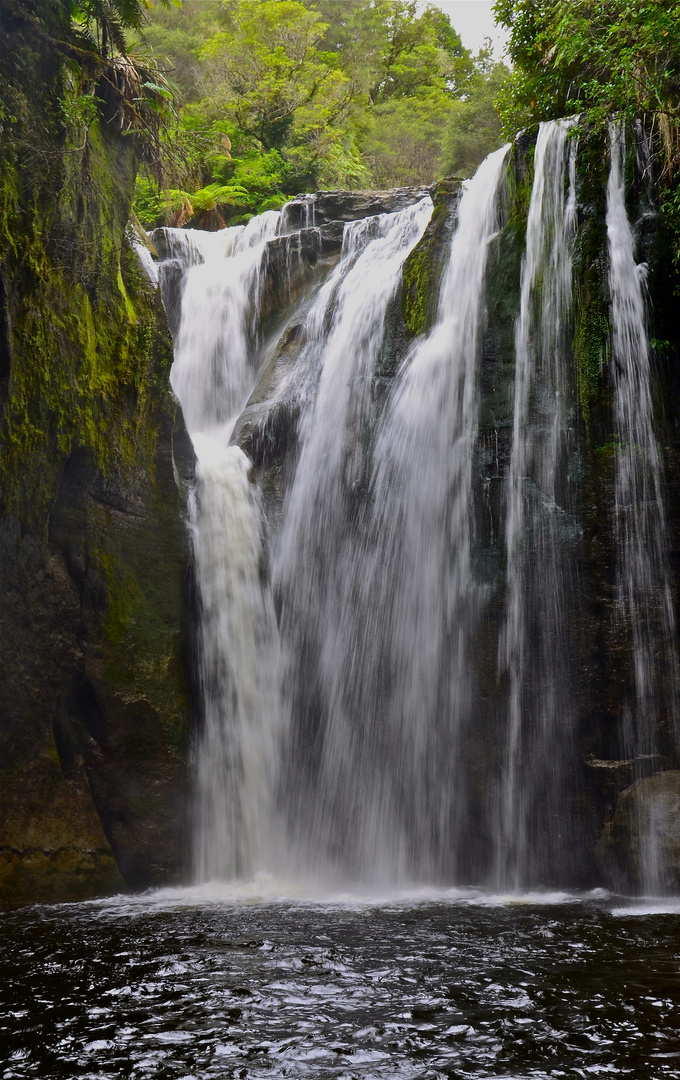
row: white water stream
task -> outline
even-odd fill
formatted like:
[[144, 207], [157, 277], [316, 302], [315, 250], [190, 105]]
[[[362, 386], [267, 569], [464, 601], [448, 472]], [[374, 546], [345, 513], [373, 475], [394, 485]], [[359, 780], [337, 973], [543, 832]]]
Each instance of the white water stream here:
[[506, 530], [508, 590], [506, 623], [500, 639], [500, 666], [509, 676], [506, 762], [499, 799], [497, 881], [515, 884], [545, 881], [546, 860], [553, 860], [560, 841], [568, 842], [568, 827], [560, 804], [571, 776], [566, 769], [574, 727], [575, 714], [568, 663], [565, 548], [571, 524], [558, 489], [574, 415], [569, 396], [569, 369], [572, 290], [572, 261], [576, 204], [575, 181], [576, 140], [568, 140], [574, 121], [557, 121], [540, 126], [534, 161], [534, 175], [521, 276], [521, 296], [515, 336], [516, 361], [512, 455], [509, 468]]
[[250, 463], [243, 451], [229, 443], [234, 422], [245, 405], [257, 374], [253, 361], [265, 243], [276, 235], [279, 215], [269, 211], [246, 226], [210, 233], [166, 230], [166, 245], [185, 267], [181, 317], [170, 381], [179, 400], [196, 450], [198, 487], [191, 502], [191, 518], [201, 610], [200, 681], [204, 717], [197, 767], [198, 792], [195, 866], [200, 879], [245, 877], [268, 865], [275, 843], [272, 831], [271, 797], [276, 769], [274, 747], [277, 727], [277, 641], [273, 606], [260, 578], [263, 557], [263, 523], [257, 490], [249, 479]]
[[[470, 475], [476, 420], [478, 341], [488, 243], [498, 225], [497, 197], [506, 157], [505, 149], [488, 158], [461, 198], [457, 228], [443, 282], [437, 324], [406, 361], [371, 448], [363, 431], [372, 396], [371, 373], [380, 357], [386, 308], [397, 287], [402, 262], [424, 226], [423, 217], [406, 235], [395, 232], [369, 246], [337, 295], [334, 326], [323, 352], [319, 393], [302, 422], [303, 450], [289, 501], [274, 574], [282, 609], [281, 627], [287, 664], [284, 692], [292, 711], [292, 744], [286, 768], [288, 789], [296, 792], [292, 818], [297, 852], [305, 869], [357, 880], [396, 884], [440, 876], [455, 867], [461, 773], [457, 766], [458, 730], [469, 714], [466, 645], [474, 615], [476, 589], [470, 571]], [[352, 494], [363, 491], [358, 510]]]
[[[671, 745], [678, 742], [680, 714], [680, 672], [677, 653], [675, 620], [669, 571], [669, 543], [663, 487], [663, 464], [655, 430], [645, 291], [646, 265], [635, 263], [635, 240], [626, 209], [625, 160], [625, 136], [622, 126], [613, 124], [610, 130], [611, 165], [607, 193], [607, 230], [609, 246], [612, 342], [612, 375], [617, 436], [615, 491], [618, 614], [631, 640], [633, 691], [624, 704], [621, 744], [622, 755], [636, 760], [636, 771], [660, 754], [659, 732], [664, 725], [669, 731]], [[665, 890], [661, 831], [655, 820], [655, 808], [641, 799], [641, 828], [645, 888], [654, 895]]]

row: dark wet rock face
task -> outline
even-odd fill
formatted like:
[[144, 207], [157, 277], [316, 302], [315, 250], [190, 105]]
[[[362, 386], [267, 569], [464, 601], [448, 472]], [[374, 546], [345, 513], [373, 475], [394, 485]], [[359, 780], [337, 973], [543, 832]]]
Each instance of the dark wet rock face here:
[[185, 520], [185, 499], [194, 459], [174, 403], [166, 391], [166, 403], [155, 415], [156, 426], [148, 455], [130, 468], [112, 466], [104, 473], [85, 448], [75, 448], [64, 463], [61, 478], [42, 530], [28, 528], [17, 513], [4, 516], [0, 528], [0, 893], [4, 901], [76, 899], [83, 895], [177, 881], [185, 871], [189, 797], [187, 769], [189, 695], [186, 634], [190, 552]]
[[[193, 469], [193, 452], [167, 381], [173, 352], [164, 309], [125, 234], [137, 166], [132, 145], [93, 123], [84, 152], [81, 135], [72, 147], [64, 138], [58, 97], [69, 92], [60, 57], [20, 19], [0, 13], [0, 82], [16, 102], [21, 118], [0, 132], [0, 172], [11, 196], [0, 211], [0, 905], [68, 899], [179, 880], [187, 863], [189, 705], [187, 610], [191, 584], [185, 500]], [[29, 137], [39, 139], [33, 166], [22, 154]]]

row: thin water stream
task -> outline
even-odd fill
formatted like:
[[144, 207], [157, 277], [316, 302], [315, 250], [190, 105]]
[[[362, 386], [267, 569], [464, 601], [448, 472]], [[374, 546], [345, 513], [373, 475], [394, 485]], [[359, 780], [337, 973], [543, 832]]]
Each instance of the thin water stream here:
[[[680, 734], [680, 666], [678, 661], [676, 624], [669, 567], [669, 539], [666, 515], [662, 456], [654, 421], [653, 385], [645, 288], [647, 266], [635, 261], [635, 237], [626, 211], [625, 134], [622, 125], [610, 126], [611, 163], [607, 193], [607, 228], [609, 244], [612, 342], [612, 371], [617, 444], [615, 490], [615, 523], [617, 546], [617, 616], [630, 639], [632, 682], [624, 703], [620, 735], [621, 754], [636, 760], [636, 776], [647, 759], [674, 751]], [[665, 822], [649, 799], [641, 798], [638, 826], [642, 837], [643, 876], [646, 890], [657, 893], [666, 887], [663, 846]]]
[[500, 638], [499, 667], [508, 674], [509, 690], [505, 766], [498, 805], [497, 839], [497, 882], [536, 885], [554, 875], [555, 867], [572, 841], [568, 809], [574, 777], [572, 764], [575, 711], [572, 673], [569, 668], [567, 608], [569, 533], [576, 531], [560, 483], [575, 422], [570, 359], [573, 249], [576, 205], [575, 168], [577, 141], [568, 139], [574, 120], [541, 125], [535, 151], [534, 174], [521, 276], [520, 310], [516, 322], [512, 453], [509, 467], [506, 530], [508, 592], [506, 622]]
[[373, 240], [346, 279], [335, 303], [334, 328], [319, 356], [321, 372], [318, 394], [302, 417], [302, 451], [274, 563], [274, 581], [280, 597], [282, 642], [289, 658], [284, 689], [291, 711], [292, 744], [282, 778], [283, 792], [295, 791], [294, 842], [305, 872], [394, 886], [407, 882], [437, 880], [454, 872], [464, 801], [464, 779], [458, 747], [459, 730], [470, 718], [467, 645], [479, 598], [470, 569], [471, 462], [476, 429], [476, 380], [484, 275], [490, 238], [498, 226], [498, 191], [506, 169], [507, 148], [489, 157], [462, 196], [435, 328], [404, 360], [370, 446], [364, 433], [372, 407], [372, 378], [383, 347], [385, 310], [399, 283], [400, 268], [431, 214], [429, 205], [402, 212], [384, 241]]

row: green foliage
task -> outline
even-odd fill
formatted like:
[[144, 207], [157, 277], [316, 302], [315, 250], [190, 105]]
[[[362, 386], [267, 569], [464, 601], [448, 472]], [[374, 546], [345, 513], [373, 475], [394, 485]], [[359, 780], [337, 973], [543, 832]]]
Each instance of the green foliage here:
[[[84, 137], [81, 150], [87, 150], [87, 135], [95, 119], [100, 117], [110, 130], [130, 136], [138, 154], [157, 173], [161, 166], [161, 139], [173, 114], [174, 94], [155, 58], [144, 45], [132, 39], [129, 33], [142, 29], [149, 0], [20, 0], [11, 12], [0, 9], [0, 31], [10, 35], [3, 43], [5, 54], [11, 54], [12, 40], [19, 44], [21, 54], [25, 48], [32, 50], [32, 60], [43, 64], [61, 85], [50, 87], [53, 94], [61, 90], [61, 132], [54, 125], [44, 140], [38, 135], [36, 142], [50, 143], [50, 155], [60, 151], [59, 136], [80, 128]], [[21, 96], [30, 96], [21, 65], [15, 65], [15, 71], [5, 75], [5, 92], [11, 95], [18, 82], [22, 84]], [[38, 113], [29, 111], [34, 131]]]
[[677, 153], [677, 125], [680, 120], [680, 6], [673, 0], [499, 0], [495, 4], [496, 17], [511, 30], [509, 50], [514, 66], [512, 79], [500, 99], [502, 116], [508, 133], [540, 120], [587, 111], [589, 122], [604, 124], [612, 113], [622, 113], [630, 117], [653, 113], [671, 156]]
[[[151, 201], [148, 190], [138, 189], [137, 213], [146, 224], [201, 222], [200, 215], [217, 211], [224, 221], [280, 204], [289, 196], [319, 187], [358, 187], [432, 183], [448, 164], [445, 148], [450, 123], [463, 127], [454, 107], [465, 103], [464, 114], [483, 118], [482, 132], [475, 131], [475, 151], [467, 159], [480, 158], [501, 142], [491, 102], [499, 76], [484, 53], [474, 61], [441, 9], [411, 0], [217, 0], [184, 0], [184, 8], [172, 7], [153, 11], [146, 35], [157, 53], [165, 49], [186, 102], [168, 143], [175, 157], [166, 163], [171, 195]], [[247, 194], [204, 211], [198, 206], [203, 191], [214, 187], [243, 189]]]
[[[79, 92], [71, 93], [67, 92], [59, 101], [65, 127], [69, 131], [87, 130], [98, 118], [98, 104], [94, 92], [86, 93]], [[70, 89], [76, 90], [72, 83]]]
[[415, 97], [393, 97], [375, 106], [370, 119], [364, 145], [371, 147], [369, 158], [373, 185], [380, 188], [412, 184], [429, 184], [441, 172], [442, 146], [454, 107], [449, 96], [434, 89]]
[[317, 12], [308, 10], [295, 0], [230, 0], [225, 5], [229, 25], [206, 42], [200, 54], [206, 65], [205, 77], [213, 100], [246, 136], [253, 138], [267, 151], [288, 142], [293, 129], [297, 129], [293, 145], [310, 144], [320, 137], [325, 124], [341, 119], [348, 102], [348, 79], [316, 47], [326, 27]]
[[304, 0], [307, 6], [320, 12], [327, 27], [323, 48], [334, 52], [358, 91], [367, 95], [372, 103], [382, 102], [392, 97], [412, 96], [425, 89], [440, 88], [455, 94], [462, 92], [472, 71], [472, 60], [446, 15], [438, 8], [429, 5], [420, 13], [415, 0], [374, 0], [373, 4], [362, 0]]
[[491, 149], [502, 144], [501, 123], [494, 102], [510, 74], [506, 65], [489, 63], [485, 70], [478, 68], [469, 80], [466, 96], [453, 102], [443, 142], [443, 165], [446, 174], [470, 177]]
[[457, 181], [444, 180], [439, 182], [434, 192], [434, 209], [432, 218], [419, 242], [406, 259], [403, 270], [402, 312], [407, 333], [411, 336], [419, 336], [429, 329], [434, 319], [439, 292], [438, 284], [441, 280], [448, 244], [443, 241], [453, 222], [452, 208], [458, 197], [460, 185]]
[[676, 182], [666, 185], [661, 189], [660, 208], [665, 225], [670, 237], [674, 238], [671, 255], [676, 273], [680, 274], [680, 183]]
[[213, 183], [192, 194], [175, 188], [163, 193], [164, 207], [170, 212], [178, 226], [197, 219], [196, 224], [205, 227], [222, 227], [226, 224], [225, 215], [227, 219], [243, 216], [243, 210], [250, 202], [249, 192], [243, 187], [236, 185], [222, 185]]
[[164, 198], [157, 184], [144, 175], [138, 175], [135, 184], [133, 204], [135, 213], [143, 227], [148, 230], [154, 228], [163, 215], [165, 206]]
[[578, 307], [578, 318], [574, 340], [574, 355], [580, 408], [588, 431], [590, 430], [591, 414], [594, 405], [602, 391], [602, 378], [608, 364], [610, 332], [608, 307], [601, 302], [583, 302]]
[[199, 58], [200, 52], [206, 41], [217, 33], [223, 25], [223, 12], [221, 0], [184, 0], [183, 5], [175, 3], [167, 7], [156, 8], [149, 14], [149, 22], [144, 31], [144, 37], [151, 47], [155, 56], [164, 59], [171, 67], [172, 78], [180, 93], [182, 100], [186, 103], [196, 102], [203, 96], [204, 90], [202, 83], [202, 65]]
[[180, 200], [186, 197], [190, 199], [194, 213], [212, 210], [221, 205], [240, 205], [249, 195], [244, 188], [233, 185], [226, 185], [212, 184], [189, 196], [182, 192], [170, 192], [170, 196]]
[[67, 5], [71, 18], [77, 29], [80, 41], [85, 48], [95, 50], [104, 58], [116, 53], [125, 54], [127, 50], [127, 34], [129, 30], [141, 30], [145, 22], [145, 9], [151, 6], [148, 0], [67, 0]]
[[509, 51], [514, 64], [511, 80], [499, 91], [498, 104], [507, 135], [540, 121], [566, 115], [581, 114], [581, 128], [597, 132], [605, 129], [612, 116], [643, 119], [658, 148], [658, 197], [670, 244], [674, 267], [680, 271], [680, 4], [672, 0], [496, 0], [495, 14], [511, 31]]

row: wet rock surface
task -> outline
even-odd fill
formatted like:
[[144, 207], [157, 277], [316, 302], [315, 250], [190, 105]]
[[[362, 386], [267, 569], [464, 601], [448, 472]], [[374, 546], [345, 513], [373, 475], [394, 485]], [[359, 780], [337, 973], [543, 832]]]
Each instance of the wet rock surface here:
[[[22, 103], [17, 123], [0, 132], [0, 171], [13, 196], [0, 207], [0, 832], [0, 907], [35, 901], [65, 900], [176, 880], [186, 866], [187, 774], [190, 696], [187, 630], [191, 579], [185, 502], [194, 458], [167, 380], [173, 351], [163, 306], [126, 234], [137, 165], [133, 144], [95, 122], [89, 126], [86, 153], [64, 135], [60, 93], [73, 92], [62, 54], [5, 6], [0, 13], [0, 86], [10, 85]], [[22, 148], [36, 140], [36, 168], [25, 166]]]
[[384, 191], [346, 191], [318, 192], [310, 196], [299, 196], [287, 205], [285, 223], [290, 229], [298, 229], [313, 225], [318, 226], [333, 222], [348, 222], [383, 213], [390, 213], [404, 209], [431, 194], [431, 187], [405, 187]]
[[[680, 886], [680, 770], [669, 770], [638, 779], [618, 794], [610, 810], [610, 816], [604, 827], [598, 847], [598, 854], [604, 869], [614, 873], [615, 885], [641, 888], [658, 866], [665, 869], [665, 879], [662, 884], [671, 892], [676, 892]], [[650, 866], [650, 859], [656, 864]]]

